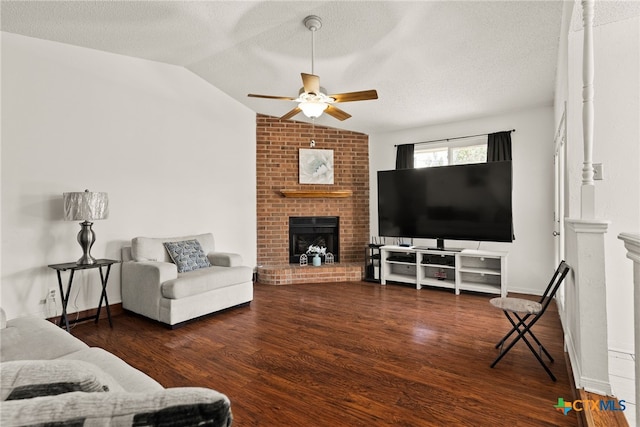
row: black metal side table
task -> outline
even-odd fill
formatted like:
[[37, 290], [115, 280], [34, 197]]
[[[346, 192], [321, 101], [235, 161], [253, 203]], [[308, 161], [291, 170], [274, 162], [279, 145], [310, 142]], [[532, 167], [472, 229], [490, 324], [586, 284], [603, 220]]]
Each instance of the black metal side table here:
[[[97, 323], [99, 319], [102, 304], [104, 299], [110, 327], [113, 327], [107, 295], [106, 288], [110, 271], [112, 265], [121, 261], [109, 259], [98, 259], [94, 264], [78, 264], [75, 262], [48, 265], [48, 267], [56, 270], [60, 293], [62, 301], [62, 314], [59, 321], [59, 327], [65, 326], [67, 331], [70, 331], [69, 324], [92, 319]], [[69, 320], [67, 314], [67, 307], [69, 299], [75, 271], [79, 270], [94, 269], [99, 268], [102, 288], [100, 300], [95, 317], [91, 316], [79, 319]], [[61, 273], [63, 271], [70, 271], [66, 291], [64, 291]], [[103, 267], [106, 267], [106, 271], [103, 271]]]

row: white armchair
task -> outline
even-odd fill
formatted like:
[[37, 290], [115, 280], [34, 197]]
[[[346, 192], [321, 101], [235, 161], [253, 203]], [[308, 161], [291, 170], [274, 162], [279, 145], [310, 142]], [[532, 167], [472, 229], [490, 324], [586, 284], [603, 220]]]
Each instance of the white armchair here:
[[[242, 265], [242, 257], [238, 254], [215, 251], [215, 243], [212, 233], [198, 235], [169, 238], [159, 238], [137, 237], [132, 240], [132, 246], [122, 248], [122, 262], [121, 274], [123, 308], [163, 323], [171, 327], [175, 327], [189, 320], [235, 306], [248, 303], [253, 300], [253, 269]], [[211, 265], [182, 273], [165, 248], [164, 242], [182, 242], [196, 239]]]

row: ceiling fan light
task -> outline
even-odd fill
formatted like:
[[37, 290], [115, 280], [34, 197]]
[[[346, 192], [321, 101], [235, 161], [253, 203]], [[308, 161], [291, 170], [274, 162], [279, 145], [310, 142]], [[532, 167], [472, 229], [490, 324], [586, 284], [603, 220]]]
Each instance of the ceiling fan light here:
[[303, 114], [309, 118], [317, 118], [328, 108], [328, 104], [323, 102], [305, 102], [301, 102], [298, 107], [302, 110]]

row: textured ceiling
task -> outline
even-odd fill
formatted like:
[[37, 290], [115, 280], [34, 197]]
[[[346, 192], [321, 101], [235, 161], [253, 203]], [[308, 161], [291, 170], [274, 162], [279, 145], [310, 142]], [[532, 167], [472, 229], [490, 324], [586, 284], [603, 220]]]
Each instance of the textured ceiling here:
[[[640, 16], [640, 1], [636, 0], [601, 0], [599, 1], [594, 1], [594, 18], [593, 23], [594, 27], [605, 25], [609, 23], [621, 21]], [[574, 7], [570, 29], [573, 31], [581, 31], [583, 28], [583, 19], [581, 7]]]
[[[247, 93], [295, 96], [301, 85], [300, 72], [311, 72], [311, 34], [302, 23], [305, 16], [315, 14], [322, 18], [323, 26], [315, 35], [315, 72], [329, 93], [377, 89], [379, 100], [345, 103], [338, 106], [354, 116], [343, 123], [324, 115], [315, 123], [368, 133], [375, 133], [474, 118], [552, 103], [562, 12], [562, 1], [540, 0], [536, 1], [338, 1], [261, 1], [1, 1], [1, 27], [4, 31], [183, 66], [190, 70], [258, 113], [280, 116], [294, 107], [290, 102], [248, 98]], [[305, 120], [302, 114], [294, 119]]]

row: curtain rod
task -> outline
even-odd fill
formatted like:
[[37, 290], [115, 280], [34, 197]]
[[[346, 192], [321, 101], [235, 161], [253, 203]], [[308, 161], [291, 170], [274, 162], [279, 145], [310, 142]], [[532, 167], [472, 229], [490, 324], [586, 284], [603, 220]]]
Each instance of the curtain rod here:
[[[410, 144], [398, 144], [394, 145], [394, 147], [398, 147], [400, 145], [412, 145], [423, 144], [442, 141], [448, 141], [467, 138], [489, 135], [489, 133], [482, 133], [484, 134], [480, 134], [464, 136], [459, 137], [447, 138], [438, 139], [426, 141]], [[513, 132], [517, 131], [514, 129], [513, 129], [506, 131], [501, 131], [504, 132]], [[499, 132], [494, 132], [497, 133]]]

